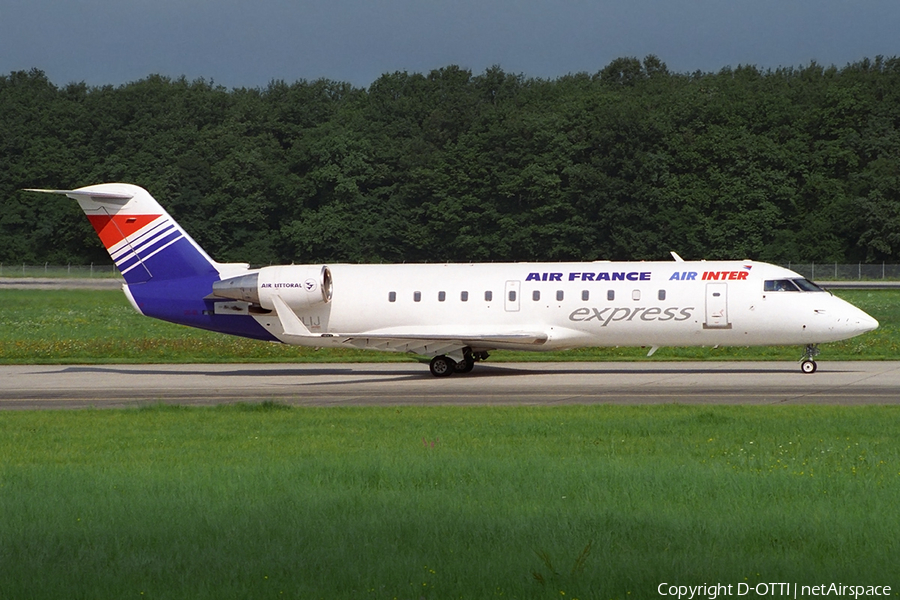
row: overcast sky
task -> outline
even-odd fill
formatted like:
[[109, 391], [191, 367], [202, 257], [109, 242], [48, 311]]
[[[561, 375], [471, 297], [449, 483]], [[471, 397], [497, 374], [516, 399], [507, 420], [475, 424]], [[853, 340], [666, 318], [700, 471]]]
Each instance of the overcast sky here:
[[327, 78], [366, 87], [386, 71], [424, 72], [455, 63], [478, 74], [493, 65], [525, 76], [551, 78], [580, 71], [594, 73], [617, 57], [657, 55], [675, 72], [716, 71], [728, 65], [751, 64], [766, 68], [807, 65], [811, 60], [840, 67], [866, 57], [900, 55], [900, 0], [245, 0], [0, 0], [0, 74], [38, 67], [57, 85], [83, 81], [90, 85], [121, 84], [157, 73], [172, 77], [204, 78], [228, 87], [265, 87], [270, 81]]

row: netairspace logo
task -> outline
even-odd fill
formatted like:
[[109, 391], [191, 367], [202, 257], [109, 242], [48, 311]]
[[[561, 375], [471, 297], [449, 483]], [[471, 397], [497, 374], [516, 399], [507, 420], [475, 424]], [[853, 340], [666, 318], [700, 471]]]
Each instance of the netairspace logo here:
[[745, 583], [729, 584], [707, 584], [692, 586], [676, 585], [663, 582], [656, 588], [660, 596], [670, 596], [679, 600], [705, 599], [712, 600], [722, 597], [786, 597], [791, 598], [831, 596], [856, 599], [869, 597], [890, 596], [891, 586], [847, 585], [840, 583], [813, 585], [802, 585], [784, 582], [749, 584]]

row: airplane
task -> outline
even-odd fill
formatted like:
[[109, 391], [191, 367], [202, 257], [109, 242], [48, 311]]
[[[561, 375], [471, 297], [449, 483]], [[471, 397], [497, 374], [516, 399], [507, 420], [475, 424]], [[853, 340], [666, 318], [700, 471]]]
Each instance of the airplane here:
[[685, 261], [673, 252], [671, 262], [611, 262], [448, 264], [303, 264], [252, 268], [246, 263], [216, 263], [144, 188], [130, 184], [106, 183], [69, 190], [26, 190], [64, 195], [77, 200], [124, 279], [123, 291], [138, 313], [175, 323], [250, 338], [310, 347], [348, 347], [413, 353], [430, 359], [430, 372], [437, 378], [467, 372], [496, 349], [541, 351], [601, 346], [650, 347], [649, 356], [662, 346], [717, 346], [804, 345], [801, 372], [815, 373], [818, 344], [846, 339], [878, 328], [876, 319], [786, 268], [755, 261]]

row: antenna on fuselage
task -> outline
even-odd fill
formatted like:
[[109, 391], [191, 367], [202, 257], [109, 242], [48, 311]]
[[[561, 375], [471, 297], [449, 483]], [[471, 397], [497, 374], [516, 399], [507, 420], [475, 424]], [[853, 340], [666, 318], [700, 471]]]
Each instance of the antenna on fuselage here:
[[685, 262], [683, 258], [678, 255], [675, 251], [670, 251], [670, 253], [673, 258], [676, 262]]

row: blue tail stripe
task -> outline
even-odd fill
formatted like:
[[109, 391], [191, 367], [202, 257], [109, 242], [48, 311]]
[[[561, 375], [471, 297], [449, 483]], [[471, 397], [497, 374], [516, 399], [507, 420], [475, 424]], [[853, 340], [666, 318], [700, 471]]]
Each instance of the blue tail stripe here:
[[121, 259], [116, 263], [121, 273], [131, 268], [140, 261], [145, 260], [156, 250], [177, 239], [181, 236], [181, 232], [175, 231], [160, 240], [157, 240], [152, 246], [144, 248], [135, 252], [129, 256]]
[[157, 237], [168, 231], [175, 229], [175, 225], [168, 222], [160, 224], [149, 231], [132, 240], [114, 253], [110, 253], [114, 260], [127, 253], [133, 250], [135, 251], [140, 250], [142, 246], [152, 242]]
[[146, 257], [167, 244], [183, 236], [181, 232], [177, 230], [174, 230], [149, 242], [145, 245], [139, 248], [136, 248], [135, 253], [143, 258]]
[[136, 241], [134, 247], [136, 251], [141, 251], [150, 244], [154, 244], [156, 240], [160, 239], [160, 237], [168, 235], [170, 232], [183, 233], [174, 224], [168, 224], [162, 228], [152, 236], [148, 236]]

